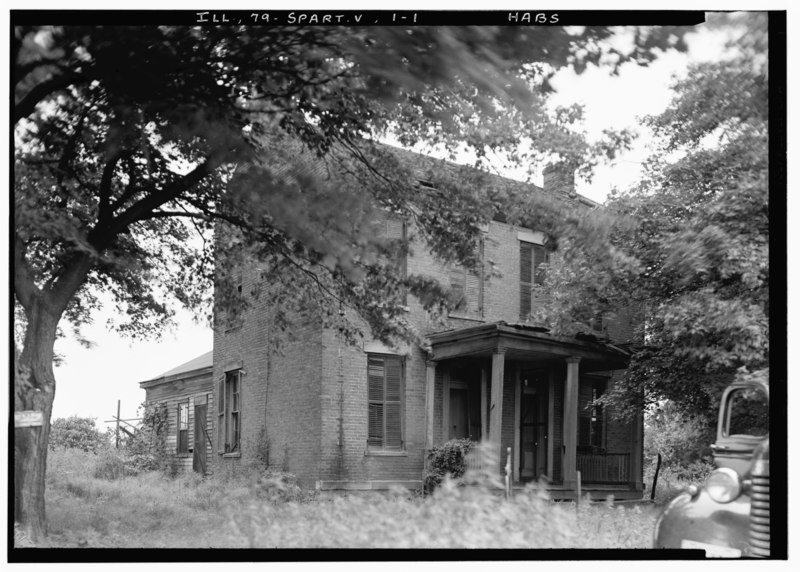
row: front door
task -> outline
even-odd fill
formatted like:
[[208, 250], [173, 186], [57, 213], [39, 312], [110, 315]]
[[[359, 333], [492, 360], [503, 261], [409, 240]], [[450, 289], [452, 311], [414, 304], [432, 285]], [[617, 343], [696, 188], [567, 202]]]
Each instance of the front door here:
[[454, 368], [451, 372], [451, 376], [449, 384], [449, 420], [448, 439], [470, 439], [474, 441], [480, 441], [482, 432], [481, 411], [481, 394], [480, 369], [466, 366]]
[[542, 475], [547, 475], [547, 437], [548, 385], [541, 375], [534, 373], [527, 375], [523, 373], [523, 381], [520, 399], [520, 480], [527, 481], [537, 479]]
[[193, 470], [205, 476], [207, 469], [207, 460], [206, 455], [208, 438], [206, 421], [207, 419], [207, 404], [196, 404], [194, 414], [194, 437], [193, 460]]

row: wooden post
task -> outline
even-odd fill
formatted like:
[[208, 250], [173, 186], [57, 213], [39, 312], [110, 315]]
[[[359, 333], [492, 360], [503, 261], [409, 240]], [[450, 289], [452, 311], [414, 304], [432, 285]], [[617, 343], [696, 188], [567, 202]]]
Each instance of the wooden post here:
[[115, 448], [119, 449], [119, 434], [120, 428], [121, 406], [121, 400], [118, 400], [118, 403], [116, 419], [115, 444]]
[[488, 437], [488, 391], [488, 386], [487, 371], [485, 365], [481, 369], [481, 442], [485, 441]]
[[657, 458], [657, 464], [653, 480], [651, 489], [650, 500], [652, 501], [654, 500], [657, 484], [660, 468], [662, 462], [662, 458], [660, 453], [658, 453]]
[[581, 479], [581, 472], [578, 470], [576, 473], [577, 491], [576, 508], [580, 506], [582, 492]]
[[436, 361], [428, 360], [426, 363], [426, 375], [425, 414], [426, 425], [425, 426], [425, 459], [427, 459], [427, 452], [433, 448], [434, 420], [434, 398]]
[[501, 463], [501, 439], [502, 417], [503, 393], [504, 370], [505, 354], [505, 348], [497, 348], [492, 355], [491, 388], [491, 395], [489, 419], [490, 428], [489, 433], [489, 438], [493, 448]]
[[507, 447], [507, 460], [505, 468], [506, 499], [510, 501], [512, 488], [511, 461], [511, 457], [512, 451], [511, 447]]
[[566, 357], [567, 367], [564, 401], [563, 442], [564, 446], [563, 475], [564, 485], [568, 488], [574, 488], [576, 484], [576, 477], [577, 461], [576, 457], [577, 449], [578, 409], [579, 369], [580, 357]]

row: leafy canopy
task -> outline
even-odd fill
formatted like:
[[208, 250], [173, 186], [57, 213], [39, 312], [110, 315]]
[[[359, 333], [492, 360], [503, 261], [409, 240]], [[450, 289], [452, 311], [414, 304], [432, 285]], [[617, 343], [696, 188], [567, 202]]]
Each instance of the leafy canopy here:
[[[434, 305], [444, 294], [422, 277], [394, 277], [380, 261], [387, 247], [366, 224], [375, 208], [386, 208], [413, 220], [434, 251], [445, 260], [467, 258], [480, 226], [510, 198], [440, 180], [441, 189], [460, 188], [460, 193], [422, 193], [410, 166], [377, 141], [390, 135], [402, 144], [473, 155], [477, 167], [487, 169], [495, 158], [530, 165], [553, 158], [575, 166], [589, 166], [627, 141], [627, 134], [613, 134], [610, 140], [591, 146], [579, 131], [579, 109], [545, 110], [549, 76], [566, 65], [579, 70], [598, 62], [650, 61], [659, 47], [682, 47], [681, 31], [664, 27], [642, 32], [628, 54], [606, 47], [610, 29], [451, 27], [426, 28], [286, 27], [16, 27], [13, 42], [15, 110], [15, 295], [29, 321], [39, 307], [78, 326], [89, 320], [101, 290], [111, 294], [118, 309], [117, 330], [132, 336], [152, 335], [170, 318], [173, 299], [193, 308], [209, 306], [216, 260], [219, 292], [232, 282], [224, 253], [249, 251], [295, 289], [297, 301], [336, 300], [361, 312], [381, 337], [409, 335], [396, 310], [373, 286], [405, 288]], [[210, 231], [216, 221], [224, 221], [232, 230], [214, 246]]]

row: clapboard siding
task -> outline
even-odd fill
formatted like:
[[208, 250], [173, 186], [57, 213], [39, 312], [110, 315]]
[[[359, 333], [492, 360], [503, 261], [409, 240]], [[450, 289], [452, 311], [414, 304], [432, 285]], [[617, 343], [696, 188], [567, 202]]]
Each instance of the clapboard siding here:
[[[214, 452], [212, 445], [207, 438], [201, 443], [195, 443], [194, 431], [195, 415], [195, 405], [207, 404], [206, 413], [206, 429], [209, 436], [213, 441], [213, 422], [212, 411], [214, 411], [211, 372], [209, 367], [196, 374], [192, 372], [170, 378], [146, 382], [146, 404], [165, 404], [167, 408], [167, 431], [166, 444], [167, 452], [176, 462], [179, 472], [193, 471], [193, 448], [200, 446], [205, 448], [207, 461], [207, 473], [210, 474], [212, 465], [210, 461]], [[178, 454], [177, 449], [178, 406], [182, 403], [188, 403], [188, 445], [190, 452]]]

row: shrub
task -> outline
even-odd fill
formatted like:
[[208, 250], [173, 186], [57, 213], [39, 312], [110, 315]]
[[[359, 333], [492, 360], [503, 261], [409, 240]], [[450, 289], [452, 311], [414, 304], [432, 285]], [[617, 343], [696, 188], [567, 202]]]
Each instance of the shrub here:
[[665, 402], [648, 414], [645, 421], [644, 454], [647, 459], [655, 459], [660, 452], [663, 464], [677, 471], [684, 470], [710, 456], [710, 445], [714, 439], [714, 428], [710, 427], [699, 417], [691, 417], [681, 412], [670, 402]]
[[98, 479], [115, 480], [128, 476], [134, 475], [138, 473], [127, 461], [127, 456], [123, 453], [116, 449], [110, 448], [101, 454], [94, 471], [94, 477]]
[[425, 472], [424, 481], [425, 490], [429, 492], [441, 484], [446, 475], [450, 475], [454, 480], [462, 477], [466, 469], [466, 456], [476, 444], [468, 439], [453, 439], [433, 448], [428, 454], [428, 467]]
[[125, 439], [122, 450], [127, 457], [124, 461], [129, 470], [135, 474], [144, 471], [151, 471], [160, 470], [173, 477], [177, 469], [170, 464], [170, 457], [167, 453], [166, 442], [166, 433], [168, 429], [167, 418], [168, 414], [166, 404], [162, 403], [150, 404], [145, 403], [141, 405], [139, 410], [141, 422], [134, 435]]
[[54, 451], [58, 448], [78, 449], [88, 452], [96, 452], [101, 449], [108, 447], [109, 442], [106, 435], [95, 426], [95, 419], [75, 416], [55, 419], [51, 424], [49, 440], [49, 448]]

